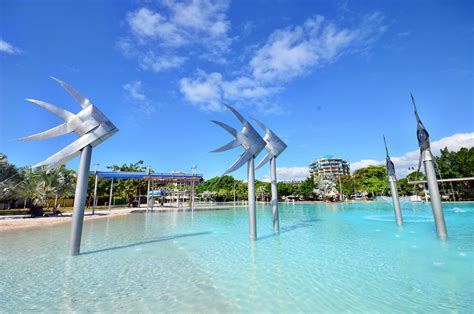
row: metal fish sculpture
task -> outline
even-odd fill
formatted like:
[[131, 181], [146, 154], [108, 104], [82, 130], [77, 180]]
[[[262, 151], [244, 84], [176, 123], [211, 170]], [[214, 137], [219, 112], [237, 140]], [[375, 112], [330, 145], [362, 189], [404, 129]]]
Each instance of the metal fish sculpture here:
[[287, 146], [274, 132], [261, 122], [253, 117], [254, 122], [262, 128], [266, 132], [263, 138], [266, 143], [265, 149], [268, 151], [267, 155], [260, 161], [256, 167], [256, 170], [260, 168], [274, 157], [278, 157], [287, 147]]
[[232, 107], [228, 105], [225, 105], [239, 120], [243, 125], [242, 131], [238, 131], [230, 126], [219, 121], [211, 120], [216, 124], [220, 126], [236, 138], [224, 146], [223, 146], [212, 151], [213, 152], [221, 152], [240, 146], [244, 147], [245, 150], [238, 159], [224, 174], [230, 173], [238, 169], [252, 158], [257, 156], [260, 152], [265, 147], [266, 143], [249, 122], [237, 111]]
[[27, 137], [21, 138], [18, 140], [27, 141], [41, 140], [60, 136], [74, 131], [80, 138], [50, 157], [32, 167], [37, 167], [46, 165], [52, 167], [65, 163], [77, 156], [83, 148], [89, 145], [93, 147], [104, 141], [118, 131], [115, 125], [88, 99], [79, 94], [78, 92], [66, 83], [56, 78], [50, 77], [65, 89], [83, 109], [79, 113], [74, 114], [64, 109], [59, 108], [49, 103], [43, 101], [32, 99], [25, 99], [51, 112], [66, 122], [45, 131]]
[[390, 158], [388, 150], [385, 136], [383, 136], [385, 148], [386, 150], [386, 164], [387, 174], [389, 177], [391, 176], [395, 177], [395, 168], [393, 163]]

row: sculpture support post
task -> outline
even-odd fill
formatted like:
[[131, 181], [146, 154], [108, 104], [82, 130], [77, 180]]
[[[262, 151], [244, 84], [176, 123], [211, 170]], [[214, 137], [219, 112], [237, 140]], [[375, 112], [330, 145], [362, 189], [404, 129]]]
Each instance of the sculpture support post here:
[[70, 255], [74, 256], [80, 254], [80, 247], [82, 231], [84, 216], [84, 209], [86, 200], [87, 192], [87, 185], [89, 173], [91, 158], [92, 148], [89, 144], [81, 150], [81, 154], [78, 172], [77, 179], [75, 194], [74, 207], [73, 211], [70, 244]]
[[430, 150], [426, 149], [427, 150], [422, 151], [422, 158], [425, 170], [428, 187], [430, 193], [430, 197], [432, 208], [434, 218], [438, 237], [441, 239], [447, 239], [447, 231], [445, 223], [444, 214], [436, 176], [432, 154]]
[[274, 157], [270, 159], [270, 166], [271, 182], [272, 204], [273, 226], [275, 232], [279, 232], [279, 222], [278, 201], [277, 179], [276, 172], [276, 157]]
[[403, 221], [401, 211], [399, 199], [398, 195], [397, 182], [395, 177], [393, 176], [389, 176], [388, 179], [390, 186], [392, 197], [393, 204], [396, 222], [399, 226], [403, 225]]
[[108, 208], [110, 212], [111, 208], [111, 207], [113, 199], [113, 192], [114, 178], [112, 178], [111, 183], [110, 190], [109, 201]]
[[251, 240], [256, 240], [257, 235], [256, 224], [256, 211], [255, 188], [255, 184], [254, 165], [254, 161], [255, 157], [251, 157], [248, 162], [248, 197], [249, 219], [249, 235]]
[[97, 204], [97, 197], [98, 181], [98, 177], [97, 172], [96, 170], [95, 177], [94, 193], [93, 202], [92, 215], [96, 214], [95, 213], [95, 211]]
[[148, 175], [147, 192], [147, 199], [146, 210], [148, 213], [149, 208], [150, 198], [150, 189], [151, 181], [150, 172], [150, 168], [149, 166], [147, 170], [149, 177]]

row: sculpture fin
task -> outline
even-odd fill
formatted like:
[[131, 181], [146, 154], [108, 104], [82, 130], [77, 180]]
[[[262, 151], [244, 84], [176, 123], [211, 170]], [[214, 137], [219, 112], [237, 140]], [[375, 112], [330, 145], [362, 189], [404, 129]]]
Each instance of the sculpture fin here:
[[73, 88], [69, 85], [63, 81], [51, 76], [51, 79], [55, 80], [58, 83], [74, 98], [76, 102], [80, 104], [82, 108], [86, 108], [92, 105], [92, 104], [89, 99], [86, 98], [80, 94]]
[[72, 113], [64, 109], [62, 109], [53, 105], [39, 100], [31, 99], [25, 99], [25, 100], [33, 103], [51, 112], [66, 122], [71, 119], [72, 119], [77, 116]]
[[422, 123], [420, 118], [419, 117], [416, 106], [414, 97], [411, 92], [410, 94], [414, 108], [414, 110], [417, 122], [419, 124], [424, 128], [423, 124]]
[[268, 127], [258, 120], [256, 118], [252, 118], [254, 122], [258, 125], [267, 133], [273, 134], [273, 133]]
[[220, 152], [224, 151], [229, 150], [236, 147], [241, 145], [241, 141], [238, 140], [238, 139], [234, 139], [236, 140], [233, 140], [227, 144], [223, 146], [212, 151], [210, 152]]
[[96, 139], [95, 134], [93, 133], [89, 133], [84, 135], [58, 152], [53, 155], [47, 159], [33, 166], [34, 168], [50, 164], [58, 165], [66, 162], [77, 156], [84, 147], [93, 143]]
[[260, 168], [265, 164], [273, 157], [274, 157], [271, 153], [267, 153], [267, 155], [263, 158], [265, 159], [262, 159], [256, 167], [255, 170], [256, 168], [256, 170]]
[[234, 171], [241, 167], [244, 164], [251, 158], [253, 158], [253, 154], [251, 151], [247, 150], [246, 150], [234, 164], [222, 175], [225, 175]]
[[384, 135], [383, 134], [384, 143], [386, 151], [386, 157], [389, 157], [389, 154], [386, 142], [386, 139]]
[[29, 136], [17, 139], [19, 140], [24, 141], [30, 141], [47, 139], [63, 135], [73, 131], [73, 129], [66, 123], [64, 123], [45, 131]]
[[224, 104], [239, 120], [244, 126], [248, 126], [249, 124], [249, 123], [239, 112], [229, 105], [228, 104]]
[[236, 138], [238, 138], [238, 136], [239, 132], [235, 129], [226, 124], [219, 121], [214, 120], [210, 120], [214, 123], [222, 127], [223, 128], [232, 135]]

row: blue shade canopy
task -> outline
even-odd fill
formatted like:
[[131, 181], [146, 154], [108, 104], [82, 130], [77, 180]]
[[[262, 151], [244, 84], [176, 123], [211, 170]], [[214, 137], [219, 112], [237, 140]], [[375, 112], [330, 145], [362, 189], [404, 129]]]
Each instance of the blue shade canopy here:
[[148, 180], [148, 179], [160, 181], [201, 181], [204, 176], [201, 174], [195, 174], [178, 172], [174, 173], [153, 173], [149, 174], [145, 172], [118, 172], [96, 171], [98, 172], [91, 171], [89, 174], [93, 176], [97, 175], [98, 177], [112, 179], [143, 179]]

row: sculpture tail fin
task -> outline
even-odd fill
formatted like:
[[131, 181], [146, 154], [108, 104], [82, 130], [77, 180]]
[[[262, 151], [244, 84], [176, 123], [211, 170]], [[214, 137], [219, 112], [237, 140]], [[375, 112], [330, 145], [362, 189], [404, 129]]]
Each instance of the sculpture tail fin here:
[[233, 140], [227, 144], [223, 146], [211, 151], [212, 152], [220, 152], [224, 151], [229, 150], [238, 146], [241, 145], [241, 141], [238, 140], [238, 139], [234, 139], [236, 140]]
[[224, 174], [225, 175], [232, 172], [241, 167], [241, 166], [252, 158], [254, 157], [252, 152], [247, 150], [247, 151], [244, 152], [240, 157]]
[[256, 168], [256, 170], [260, 168], [275, 156], [271, 155], [273, 154], [268, 153], [259, 163], [256, 167], [255, 170]]
[[238, 138], [239, 134], [239, 132], [235, 129], [228, 125], [219, 121], [214, 120], [210, 120], [214, 123], [220, 126], [236, 138]]
[[67, 123], [64, 123], [45, 131], [29, 136], [17, 139], [19, 140], [24, 141], [31, 141], [47, 139], [63, 135], [73, 131], [68, 125]]
[[71, 119], [72, 119], [77, 116], [72, 113], [64, 109], [62, 109], [46, 102], [38, 100], [32, 99], [25, 99], [25, 100], [33, 103], [49, 111], [57, 116], [66, 122]]
[[58, 83], [74, 98], [76, 102], [80, 104], [82, 108], [86, 108], [92, 105], [92, 104], [89, 99], [86, 98], [80, 94], [73, 88], [65, 82], [54, 77], [50, 77]]

